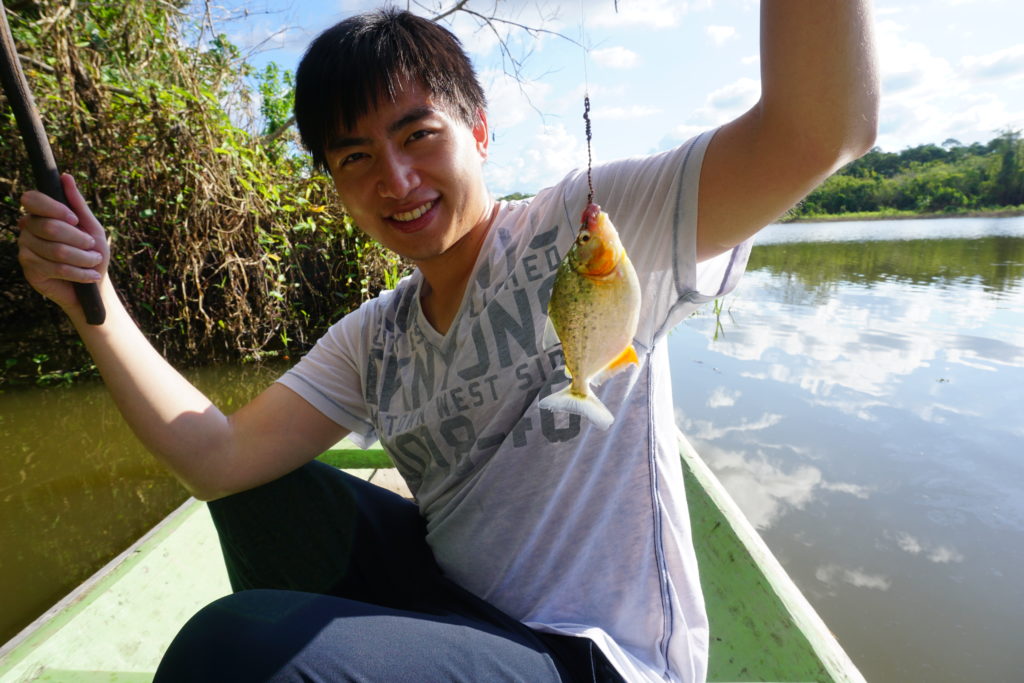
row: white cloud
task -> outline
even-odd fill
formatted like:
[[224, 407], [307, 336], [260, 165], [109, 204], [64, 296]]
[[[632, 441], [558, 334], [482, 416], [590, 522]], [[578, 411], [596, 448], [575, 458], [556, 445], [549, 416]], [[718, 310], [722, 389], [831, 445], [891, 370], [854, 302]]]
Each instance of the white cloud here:
[[743, 418], [737, 423], [721, 426], [715, 424], [709, 421], [692, 421], [684, 416], [679, 416], [679, 421], [685, 421], [686, 427], [685, 431], [696, 438], [709, 441], [715, 441], [730, 433], [760, 431], [777, 425], [784, 420], [782, 415], [766, 413], [760, 418], [753, 421]]
[[883, 96], [894, 96], [902, 93], [923, 94], [933, 92], [938, 88], [949, 88], [954, 75], [952, 68], [945, 59], [933, 55], [926, 44], [908, 40], [903, 37], [906, 27], [894, 21], [885, 20], [877, 23], [877, 39]]
[[730, 391], [724, 387], [719, 386], [714, 389], [708, 398], [707, 402], [707, 406], [712, 408], [725, 407], [731, 407], [735, 404], [741, 393], [736, 390]]
[[882, 86], [882, 98], [878, 145], [885, 149], [896, 150], [917, 144], [936, 143], [951, 137], [966, 143], [990, 140], [998, 130], [1021, 127], [1024, 123], [1024, 110], [1010, 103], [1013, 96], [1006, 87], [990, 87], [995, 84], [1019, 83], [1024, 76], [1024, 45], [1016, 45], [986, 54], [959, 58], [955, 66], [948, 60], [935, 54], [925, 43], [909, 39], [907, 27], [891, 19], [876, 22]]
[[533, 143], [504, 163], [489, 161], [485, 166], [485, 176], [488, 186], [499, 196], [515, 191], [533, 192], [557, 182], [570, 170], [586, 163], [586, 146], [582, 137], [569, 133], [562, 123], [552, 125], [538, 125], [536, 133], [529, 138]]
[[883, 575], [877, 574], [870, 574], [861, 568], [853, 569], [844, 568], [834, 564], [829, 564], [816, 568], [815, 577], [820, 581], [831, 587], [835, 587], [839, 582], [847, 583], [856, 587], [887, 591], [891, 586], [891, 581]]
[[[996, 343], [974, 335], [972, 330], [984, 327], [1004, 304], [979, 286], [952, 302], [942, 289], [919, 289], [908, 295], [905, 286], [897, 282], [874, 283], [870, 298], [855, 296], [837, 297], [810, 308], [795, 309], [787, 303], [737, 297], [731, 301], [732, 314], [749, 322], [714, 341], [715, 352], [737, 359], [763, 361], [781, 352], [788, 361], [771, 363], [760, 370], [765, 378], [802, 388], [817, 405], [828, 406], [873, 421], [875, 409], [892, 405], [891, 393], [893, 384], [926, 367], [947, 363], [998, 368], [1024, 365], [1024, 335], [1010, 336]], [[925, 420], [934, 421], [953, 414], [946, 399], [938, 396], [924, 404], [914, 402], [904, 407]], [[953, 338], [930, 333], [946, 314], [959, 320], [965, 332]], [[745, 273], [745, 288], [768, 287], [773, 276], [759, 271]], [[753, 323], [774, 315], [792, 320], [789, 326], [758, 325]], [[796, 283], [786, 296], [798, 298], [809, 294]], [[971, 416], [961, 408], [957, 414]]]
[[872, 488], [848, 483], [833, 483], [823, 482], [821, 486], [822, 489], [835, 492], [846, 493], [860, 499], [867, 499], [873, 490]]
[[757, 99], [760, 93], [760, 81], [745, 77], [712, 92], [708, 97], [708, 104], [716, 110], [732, 112], [749, 108]]
[[735, 26], [710, 25], [705, 28], [705, 32], [711, 38], [715, 45], [720, 46], [729, 40], [736, 38], [737, 32]]
[[760, 84], [759, 80], [744, 77], [714, 91], [708, 95], [703, 106], [697, 109], [687, 120], [685, 124], [677, 129], [682, 135], [684, 129], [698, 128], [703, 131], [709, 127], [723, 124], [737, 117], [756, 103], [760, 95]]
[[931, 562], [939, 564], [958, 563], [964, 560], [964, 555], [952, 547], [944, 544], [940, 545], [933, 545], [923, 542], [906, 532], [898, 532], [894, 534], [885, 531], [884, 536], [894, 541], [900, 549], [912, 555], [922, 555]]
[[[695, 435], [694, 425], [680, 417], [680, 425], [712, 470], [755, 528], [767, 529], [786, 513], [793, 509], [802, 509], [816, 498], [820, 490], [846, 493], [861, 498], [867, 498], [868, 489], [850, 484], [826, 482], [820, 468], [801, 464], [786, 471], [770, 461], [762, 448], [752, 448], [751, 454], [741, 450], [725, 450], [714, 445], [714, 441], [705, 441]], [[759, 444], [763, 436], [758, 435]]]
[[929, 560], [936, 563], [941, 563], [962, 562], [965, 556], [949, 546], [938, 546], [930, 551], [928, 555]]
[[1024, 77], [1024, 44], [1020, 44], [985, 55], [964, 57], [960, 63], [966, 77], [976, 80], [994, 80], [1015, 79]]
[[625, 69], [635, 67], [639, 62], [639, 58], [637, 54], [631, 50], [620, 46], [614, 46], [614, 47], [592, 50], [589, 54], [593, 61], [599, 65], [610, 68]]
[[700, 448], [700, 452], [723, 485], [740, 507], [747, 518], [756, 529], [768, 529], [784, 514], [792, 509], [802, 509], [813, 499], [815, 490], [821, 484], [822, 474], [818, 468], [807, 466], [796, 467], [790, 471], [784, 471], [760, 457], [749, 457], [743, 452], [722, 450], [704, 442]]
[[499, 130], [512, 127], [532, 117], [540, 119], [536, 109], [544, 110], [551, 88], [550, 84], [538, 81], [521, 81], [499, 70], [489, 70], [480, 74], [480, 82], [484, 84], [488, 105], [488, 120], [492, 130]]
[[[585, 17], [586, 23], [598, 27], [643, 26], [660, 29], [675, 27], [680, 23], [681, 18], [693, 9], [701, 9], [709, 4], [710, 0], [703, 2], [692, 2], [677, 0], [629, 0], [618, 4], [618, 11], [613, 2], [602, 2], [597, 12], [588, 12]], [[574, 14], [579, 15], [578, 4]]]
[[901, 532], [897, 534], [895, 539], [897, 544], [900, 549], [911, 554], [918, 554], [923, 550], [923, 546], [921, 544], [916, 538], [905, 532]]

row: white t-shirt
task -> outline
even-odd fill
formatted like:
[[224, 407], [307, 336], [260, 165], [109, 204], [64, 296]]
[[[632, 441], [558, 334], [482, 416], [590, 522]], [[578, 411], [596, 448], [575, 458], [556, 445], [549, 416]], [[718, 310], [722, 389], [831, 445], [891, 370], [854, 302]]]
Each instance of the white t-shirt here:
[[677, 443], [665, 335], [699, 305], [731, 290], [745, 268], [750, 242], [697, 266], [695, 252], [698, 183], [704, 151], [713, 133], [705, 133], [673, 151], [594, 167], [595, 200], [608, 212], [638, 273], [643, 300], [635, 346], [640, 362], [604, 383], [595, 392], [616, 418], [608, 431], [600, 431], [578, 416], [539, 410], [538, 400], [566, 385], [560, 348], [542, 349], [547, 303], [557, 266], [575, 239], [588, 192], [586, 172], [575, 172], [530, 200], [501, 203], [451, 328], [442, 336], [426, 320], [419, 305], [422, 277], [418, 271], [336, 323], [302, 360], [279, 379], [344, 428], [364, 447], [379, 439], [408, 484], [428, 525], [427, 541], [446, 576], [536, 630], [591, 637], [623, 676], [630, 681], [701, 681], [706, 677], [708, 638], [707, 623], [692, 544]]

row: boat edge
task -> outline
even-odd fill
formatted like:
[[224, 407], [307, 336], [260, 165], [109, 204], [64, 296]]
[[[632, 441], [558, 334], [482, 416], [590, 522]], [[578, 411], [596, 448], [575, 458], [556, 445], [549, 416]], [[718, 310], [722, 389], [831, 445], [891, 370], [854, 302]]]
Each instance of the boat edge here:
[[739, 507], [709, 467], [701, 458], [680, 430], [678, 436], [680, 454], [687, 467], [711, 500], [719, 509], [732, 527], [734, 533], [758, 566], [788, 612], [799, 630], [803, 633], [829, 675], [838, 683], [866, 683], [865, 679], [818, 613], [792, 579]]
[[161, 520], [127, 548], [107, 563], [0, 647], [0, 676], [7, 674], [34, 651], [36, 647], [44, 643], [69, 620], [88, 606], [96, 596], [102, 594], [106, 587], [114, 583], [157, 546], [160, 540], [170, 535], [190, 517], [204, 506], [202, 502], [190, 497]]

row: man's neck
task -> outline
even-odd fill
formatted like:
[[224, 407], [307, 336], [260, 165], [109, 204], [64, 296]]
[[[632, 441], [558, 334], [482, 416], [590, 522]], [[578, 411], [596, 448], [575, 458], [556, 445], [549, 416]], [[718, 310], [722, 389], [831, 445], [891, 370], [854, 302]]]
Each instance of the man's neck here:
[[482, 245], [490, 229], [498, 209], [498, 203], [494, 202], [490, 210], [478, 226], [472, 230], [442, 255], [427, 262], [416, 263], [426, 283], [421, 298], [421, 308], [431, 326], [442, 335], [447, 333], [460, 307], [465, 290], [473, 271]]

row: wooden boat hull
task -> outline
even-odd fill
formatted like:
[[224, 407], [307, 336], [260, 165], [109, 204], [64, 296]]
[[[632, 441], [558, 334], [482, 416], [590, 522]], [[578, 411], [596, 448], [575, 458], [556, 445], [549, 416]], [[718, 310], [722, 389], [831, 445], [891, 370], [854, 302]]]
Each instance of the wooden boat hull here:
[[[143, 537], [0, 649], [0, 683], [18, 683], [29, 681], [138, 683], [151, 680], [160, 657], [181, 626], [202, 606], [230, 591], [215, 532], [205, 504], [190, 499]], [[792, 681], [853, 682], [865, 680], [709, 469], [680, 434], [680, 448], [694, 540], [711, 628], [709, 681]], [[393, 473], [371, 468], [381, 463], [381, 454], [341, 450], [326, 454], [324, 459], [341, 466], [372, 465], [357, 472], [373, 481], [394, 482]]]

